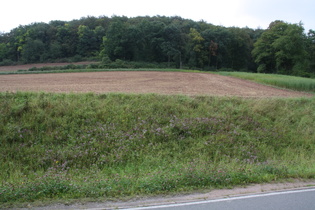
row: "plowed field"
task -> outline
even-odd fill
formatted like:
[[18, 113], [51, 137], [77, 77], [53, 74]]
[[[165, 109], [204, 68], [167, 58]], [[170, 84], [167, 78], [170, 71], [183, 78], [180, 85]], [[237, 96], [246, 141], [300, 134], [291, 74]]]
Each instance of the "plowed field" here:
[[196, 95], [230, 96], [253, 97], [292, 97], [311, 96], [311, 94], [280, 89], [255, 83], [250, 81], [229, 77], [205, 73], [162, 72], [138, 71], [117, 71], [115, 72], [100, 72], [78, 73], [33, 74], [5, 75], [0, 75], [0, 91], [7, 91], [11, 92], [20, 91], [33, 91], [56, 92], [87, 92], [106, 93], [111, 92], [134, 93], [148, 93], [171, 94]]

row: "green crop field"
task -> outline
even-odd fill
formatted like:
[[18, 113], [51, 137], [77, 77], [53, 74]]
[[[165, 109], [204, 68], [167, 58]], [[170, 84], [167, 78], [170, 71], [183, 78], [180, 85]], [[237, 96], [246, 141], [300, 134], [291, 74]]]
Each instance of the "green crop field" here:
[[315, 79], [311, 78], [307, 78], [291, 76], [286, 75], [268, 74], [251, 73], [239, 72], [215, 72], [221, 75], [227, 76], [231, 76], [249, 80], [252, 80], [260, 83], [274, 86], [284, 88], [301, 91], [314, 92], [315, 92]]
[[28, 93], [18, 92], [16, 93], [0, 93], [0, 117], [1, 121], [0, 132], [0, 206], [7, 207], [22, 205], [26, 202], [61, 200], [65, 201], [85, 198], [106, 200], [116, 198], [207, 190], [242, 185], [292, 179], [315, 179], [315, 132], [314, 128], [315, 116], [315, 98], [274, 99], [250, 99], [203, 96], [165, 96], [154, 94], [78, 94]]

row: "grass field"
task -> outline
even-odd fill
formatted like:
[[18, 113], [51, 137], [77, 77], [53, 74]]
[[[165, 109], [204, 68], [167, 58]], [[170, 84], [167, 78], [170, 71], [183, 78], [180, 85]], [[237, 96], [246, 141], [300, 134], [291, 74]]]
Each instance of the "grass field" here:
[[231, 76], [253, 81], [261, 83], [278, 87], [301, 91], [315, 92], [315, 79], [298, 77], [292, 76], [283, 75], [271, 74], [250, 73], [240, 72], [218, 72], [218, 74], [226, 76]]
[[149, 195], [186, 192], [197, 190], [218, 188], [255, 183], [285, 180], [292, 178], [315, 179], [315, 132], [314, 128], [315, 116], [315, 98], [275, 99], [250, 99], [202, 96], [165, 96], [153, 94], [134, 95], [130, 94], [75, 94], [29, 93], [0, 93], [0, 117], [1, 121], [0, 134], [0, 206], [7, 207], [17, 203], [59, 199], [65, 200], [86, 198], [99, 199], [121, 198], [126, 196]]

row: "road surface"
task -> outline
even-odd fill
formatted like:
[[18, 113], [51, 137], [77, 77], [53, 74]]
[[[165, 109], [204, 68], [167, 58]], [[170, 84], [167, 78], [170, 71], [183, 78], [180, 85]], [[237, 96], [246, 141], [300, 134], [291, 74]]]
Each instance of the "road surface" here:
[[261, 194], [249, 195], [236, 197], [226, 198], [214, 200], [209, 200], [196, 202], [165, 205], [148, 207], [130, 208], [128, 210], [181, 210], [188, 210], [192, 209], [197, 210], [256, 210], [315, 210], [315, 188], [308, 188], [306, 189], [294, 190], [288, 191], [276, 192]]

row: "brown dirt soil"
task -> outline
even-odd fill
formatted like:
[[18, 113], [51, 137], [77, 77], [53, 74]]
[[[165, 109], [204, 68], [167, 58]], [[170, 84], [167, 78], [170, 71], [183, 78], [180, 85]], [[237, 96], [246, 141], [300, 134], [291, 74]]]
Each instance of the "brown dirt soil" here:
[[0, 91], [4, 92], [27, 91], [62, 92], [88, 92], [105, 93], [112, 92], [135, 93], [147, 93], [170, 94], [199, 95], [226, 96], [255, 97], [300, 97], [315, 96], [312, 94], [275, 88], [268, 86], [259, 84], [246, 80], [206, 73], [161, 72], [139, 71], [118, 71], [114, 72], [97, 72], [75, 73], [34, 74], [0, 75]]
[[68, 62], [62, 63], [47, 63], [29, 64], [22, 65], [8, 66], [0, 66], [0, 72], [9, 72], [21, 70], [27, 70], [34, 67], [39, 68], [48, 66], [50, 67], [57, 66], [55, 67], [65, 66], [70, 64], [79, 65], [84, 65], [93, 63], [97, 63], [98, 62], [85, 61], [83, 62], [76, 62], [72, 63]]

